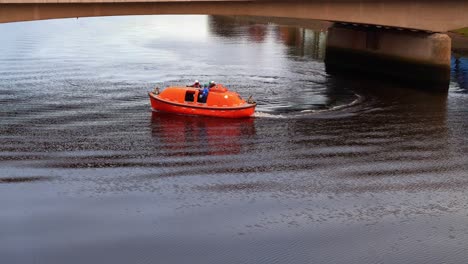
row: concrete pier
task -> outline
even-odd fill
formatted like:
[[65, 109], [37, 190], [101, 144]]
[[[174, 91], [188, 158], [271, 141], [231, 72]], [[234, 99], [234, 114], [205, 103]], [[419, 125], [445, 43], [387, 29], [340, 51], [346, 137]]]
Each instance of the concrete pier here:
[[378, 75], [406, 81], [410, 81], [432, 90], [447, 91], [450, 78], [451, 40], [447, 34], [406, 31], [393, 29], [371, 28], [335, 25], [329, 29], [325, 60], [327, 72], [334, 73], [357, 71], [371, 75]]

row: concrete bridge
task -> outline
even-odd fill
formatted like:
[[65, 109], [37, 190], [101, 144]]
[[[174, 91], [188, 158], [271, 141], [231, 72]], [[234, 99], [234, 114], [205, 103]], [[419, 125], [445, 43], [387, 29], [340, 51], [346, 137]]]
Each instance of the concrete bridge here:
[[0, 22], [8, 22], [56, 18], [123, 15], [168, 14], [236, 15], [282, 17], [344, 22], [371, 25], [376, 25], [436, 32], [443, 32], [468, 26], [468, 3], [462, 0], [327, 0], [0, 0]]
[[447, 87], [450, 76], [450, 59], [451, 45], [450, 38], [443, 32], [468, 26], [468, 3], [464, 0], [291, 0], [0, 0], [0, 23], [59, 18], [128, 15], [177, 14], [235, 15], [279, 17], [322, 20], [342, 23], [330, 29], [328, 37], [326, 59], [327, 71], [332, 72], [342, 69], [348, 70], [353, 69], [365, 70], [408, 79], [442, 83]]

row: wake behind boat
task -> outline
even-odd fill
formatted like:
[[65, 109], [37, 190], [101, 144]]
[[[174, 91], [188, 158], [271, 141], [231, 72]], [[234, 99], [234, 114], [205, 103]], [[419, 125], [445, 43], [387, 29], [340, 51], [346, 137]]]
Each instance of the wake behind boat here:
[[157, 111], [180, 114], [197, 115], [228, 118], [244, 118], [249, 117], [254, 114], [256, 103], [249, 98], [246, 102], [238, 93], [230, 91], [224, 86], [220, 84], [216, 84], [210, 88], [184, 87], [174, 86], [165, 88], [161, 93], [157, 87], [154, 92], [149, 93], [152, 110]]

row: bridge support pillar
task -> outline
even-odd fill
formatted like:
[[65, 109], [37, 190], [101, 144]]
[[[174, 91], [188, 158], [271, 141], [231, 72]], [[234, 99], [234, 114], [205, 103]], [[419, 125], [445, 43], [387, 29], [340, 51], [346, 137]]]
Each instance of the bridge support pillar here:
[[387, 29], [339, 26], [335, 25], [329, 29], [327, 42], [325, 64], [328, 73], [334, 74], [352, 71], [358, 71], [362, 74], [372, 76], [385, 76], [414, 84], [418, 88], [441, 91], [448, 91], [450, 76], [451, 40], [447, 34], [405, 31], [393, 29]]

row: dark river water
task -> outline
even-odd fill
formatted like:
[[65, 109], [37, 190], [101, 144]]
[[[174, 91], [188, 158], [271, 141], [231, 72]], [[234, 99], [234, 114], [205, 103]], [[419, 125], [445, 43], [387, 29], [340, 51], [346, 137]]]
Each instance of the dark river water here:
[[[452, 79], [448, 94], [435, 94], [411, 89], [411, 85], [375, 79], [364, 74], [342, 77], [328, 76], [323, 63], [326, 31], [205, 16], [143, 16], [72, 19], [0, 24], [0, 263], [256, 263], [468, 263], [468, 57], [453, 56]], [[258, 103], [257, 112], [252, 119], [233, 120], [160, 114], [151, 112], [147, 92], [158, 86], [191, 84], [195, 80], [221, 82], [245, 97], [253, 95]]]

